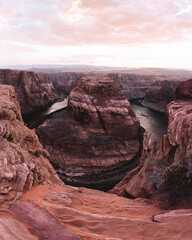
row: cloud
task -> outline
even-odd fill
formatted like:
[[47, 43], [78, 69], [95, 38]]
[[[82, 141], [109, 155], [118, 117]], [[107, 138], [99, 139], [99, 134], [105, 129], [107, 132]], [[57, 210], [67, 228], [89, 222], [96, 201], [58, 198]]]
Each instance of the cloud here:
[[[152, 61], [156, 55], [149, 55], [155, 51], [148, 48], [153, 45], [158, 46], [158, 44], [172, 44], [187, 41], [192, 42], [192, 1], [188, 0], [107, 0], [13, 0], [0, 0], [0, 47], [1, 57], [0, 61], [3, 62], [5, 57], [6, 62], [19, 59], [22, 63], [27, 57], [27, 61], [42, 62], [61, 61], [67, 57], [69, 62], [81, 62], [81, 58], [85, 63], [92, 62], [99, 64], [103, 63], [117, 64], [122, 60], [126, 66], [126, 61], [137, 60], [142, 59], [142, 64], [146, 61]], [[158, 50], [155, 54], [161, 55], [161, 62], [164, 62], [163, 56]], [[125, 48], [138, 48], [138, 51], [125, 50]], [[164, 54], [170, 47], [165, 46], [166, 51], [160, 50]], [[178, 51], [176, 46], [174, 51], [172, 48], [171, 54]], [[142, 48], [150, 49], [142, 52]], [[86, 51], [91, 53], [87, 55]], [[78, 51], [77, 55], [74, 51]]]
[[192, 4], [190, 1], [178, 0], [145, 0], [141, 1], [113, 0], [63, 0], [17, 0], [13, 1], [9, 0], [0, 0], [0, 36], [4, 35], [4, 39], [33, 44], [56, 46], [91, 44], [142, 44], [158, 42], [162, 42], [181, 41], [189, 38], [192, 31]]

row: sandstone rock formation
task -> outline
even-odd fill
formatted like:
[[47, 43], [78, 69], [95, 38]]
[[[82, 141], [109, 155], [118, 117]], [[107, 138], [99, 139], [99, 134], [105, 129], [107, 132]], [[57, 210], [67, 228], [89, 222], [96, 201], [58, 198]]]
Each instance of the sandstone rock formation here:
[[175, 90], [177, 86], [182, 82], [179, 81], [163, 80], [157, 80], [152, 82], [147, 91], [145, 97], [143, 104], [143, 105], [148, 107], [156, 111], [158, 111], [164, 113], [165, 111], [166, 105], [175, 99]]
[[[169, 207], [181, 203], [191, 205], [192, 203], [191, 199], [192, 193], [192, 153], [191, 151], [192, 147], [192, 98], [182, 99], [172, 102], [167, 106], [166, 113], [168, 121], [168, 126], [167, 135], [165, 135], [161, 142], [160, 147], [157, 147], [152, 139], [149, 135], [146, 135], [144, 141], [144, 146], [140, 166], [132, 172], [128, 174], [128, 176], [111, 191], [114, 193], [136, 197], [147, 197], [161, 202], [163, 206]], [[179, 96], [185, 96], [186, 90], [183, 86], [188, 86], [187, 92], [191, 93], [192, 86], [192, 82], [188, 81], [188, 82], [180, 85], [176, 91], [179, 92]]]
[[53, 117], [37, 128], [37, 133], [41, 142], [51, 155], [51, 161], [56, 167], [61, 178], [68, 182], [79, 184], [86, 186], [94, 186], [99, 184], [104, 188], [107, 183], [118, 181], [127, 170], [136, 165], [136, 157], [140, 147], [139, 138], [139, 122], [128, 101], [112, 80], [103, 76], [102, 75], [88, 75], [79, 81], [69, 96], [69, 100], [67, 109], [54, 114]]
[[127, 98], [130, 99], [135, 99], [144, 98], [147, 90], [154, 77], [151, 75], [130, 74], [128, 73], [109, 73], [108, 76], [109, 77], [114, 80], [119, 87]]
[[55, 102], [59, 97], [58, 93], [57, 93], [49, 79], [48, 75], [43, 73], [37, 73], [24, 71], [10, 70], [0, 70], [0, 84], [2, 84], [13, 85], [17, 94], [21, 109], [22, 114], [27, 114], [37, 110], [39, 110], [48, 106]]
[[106, 239], [120, 239], [125, 240], [129, 239], [134, 240], [142, 239], [153, 240], [170, 240], [181, 239], [186, 240], [191, 238], [192, 232], [191, 225], [192, 217], [191, 210], [164, 211], [152, 205], [152, 202], [142, 199], [135, 200], [120, 197], [116, 195], [83, 188], [76, 188], [68, 186], [62, 186], [38, 185], [22, 196], [22, 199], [13, 204], [9, 209], [0, 208], [0, 238], [4, 240], [10, 239], [14, 240], [39, 239], [52, 239], [57, 240], [64, 239], [77, 240], [81, 239], [85, 240]]
[[56, 73], [50, 73], [49, 76], [50, 79], [53, 84], [54, 87], [59, 91], [63, 91], [68, 94], [71, 92], [71, 91], [75, 86], [78, 81], [85, 75], [84, 73], [68, 72], [60, 72]]
[[[0, 239], [5, 240], [39, 240], [43, 239], [56, 240], [73, 240], [120, 239], [125, 240], [129, 239], [136, 240], [140, 239], [155, 240], [160, 240], [191, 239], [192, 231], [191, 227], [192, 215], [191, 209], [170, 211], [164, 211], [153, 205], [153, 201], [145, 199], [127, 199], [116, 195], [88, 189], [68, 186], [64, 185], [55, 173], [47, 158], [48, 154], [42, 147], [33, 131], [24, 126], [21, 116], [20, 110], [13, 87], [5, 85], [0, 85]], [[93, 90], [93, 85], [86, 86]], [[185, 123], [186, 131], [188, 126]], [[70, 104], [75, 105], [75, 101]], [[21, 197], [21, 200], [15, 200]], [[178, 124], [178, 128], [182, 127]], [[179, 133], [178, 129], [175, 133]]]
[[12, 86], [4, 85], [0, 85], [0, 203], [10, 204], [12, 202], [21, 197], [22, 192], [29, 189], [33, 186], [45, 182], [61, 182], [49, 162], [48, 157], [47, 159], [48, 154], [43, 148], [34, 132], [30, 130], [25, 126], [21, 117], [20, 109], [14, 89]]

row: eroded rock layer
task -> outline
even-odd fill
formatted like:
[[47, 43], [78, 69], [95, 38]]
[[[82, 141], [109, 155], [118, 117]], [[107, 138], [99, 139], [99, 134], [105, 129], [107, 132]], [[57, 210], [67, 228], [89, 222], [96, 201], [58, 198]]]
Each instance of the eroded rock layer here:
[[154, 77], [155, 76], [149, 75], [134, 74], [124, 73], [109, 73], [108, 76], [116, 82], [117, 86], [121, 89], [125, 96], [129, 99], [135, 99], [144, 98], [147, 90]]
[[36, 134], [25, 126], [21, 117], [20, 109], [14, 89], [12, 86], [4, 85], [0, 85], [0, 204], [5, 203], [9, 204], [19, 198], [24, 190], [29, 190], [33, 186], [45, 182], [61, 182], [49, 162], [48, 158], [47, 158], [49, 154], [44, 150], [38, 140]]
[[59, 91], [63, 91], [69, 94], [71, 91], [75, 86], [78, 81], [85, 75], [84, 73], [68, 72], [60, 72], [58, 73], [50, 73], [49, 76], [50, 79], [53, 84], [54, 87]]
[[59, 169], [58, 173], [62, 176], [63, 179], [69, 182], [74, 182], [85, 185], [86, 184], [92, 185], [103, 184], [112, 181], [118, 181], [131, 165], [136, 164], [135, 159], [139, 150], [140, 145], [139, 140], [139, 122], [128, 101], [116, 85], [113, 80], [100, 75], [90, 75], [81, 79], [73, 90], [70, 95], [67, 109], [54, 114], [52, 118], [48, 120], [37, 129], [37, 133], [44, 146], [49, 152], [51, 156], [51, 160]]
[[18, 100], [20, 104], [22, 114], [27, 114], [37, 110], [39, 110], [48, 106], [58, 100], [59, 96], [49, 79], [48, 75], [43, 73], [37, 73], [24, 71], [10, 70], [0, 70], [0, 84], [14, 85], [16, 93], [18, 97]]
[[163, 81], [159, 80], [157, 81], [153, 81], [149, 87], [146, 93], [144, 101], [144, 105], [156, 111], [158, 111], [164, 113], [165, 111], [166, 105], [175, 99], [175, 91], [176, 87], [182, 82], [178, 81], [165, 80]]
[[176, 92], [176, 99], [192, 99], [192, 86], [191, 88], [192, 83], [192, 79], [189, 80], [184, 82], [177, 87]]
[[[166, 114], [168, 122], [168, 126], [167, 135], [165, 135], [161, 142], [160, 147], [157, 147], [156, 144], [147, 133], [144, 140], [144, 146], [140, 166], [132, 172], [113, 189], [111, 192], [126, 196], [126, 194], [135, 197], [148, 197], [160, 201], [164, 206], [169, 207], [176, 204], [183, 203], [191, 205], [192, 203], [191, 199], [192, 195], [192, 151], [191, 153], [192, 145], [192, 98], [184, 98], [185, 99], [180, 99], [169, 104], [166, 109]], [[181, 90], [183, 88], [183, 84], [177, 88], [180, 92], [180, 96], [184, 96], [186, 89]], [[191, 82], [187, 82], [184, 86], [188, 86], [188, 92], [190, 92], [192, 88]]]

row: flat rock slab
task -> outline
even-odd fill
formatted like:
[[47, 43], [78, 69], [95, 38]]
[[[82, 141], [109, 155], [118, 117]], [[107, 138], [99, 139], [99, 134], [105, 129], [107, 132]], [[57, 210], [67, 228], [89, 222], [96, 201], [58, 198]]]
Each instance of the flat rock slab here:
[[42, 237], [52, 240], [59, 240], [63, 239], [70, 240], [79, 240], [82, 238], [76, 234], [73, 233], [69, 230], [62, 224], [58, 221], [59, 220], [45, 211], [42, 211], [40, 208], [33, 204], [20, 201], [19, 201], [15, 203], [10, 207], [10, 210], [18, 215], [27, 221], [28, 225], [29, 225], [35, 229]]
[[181, 218], [185, 217], [192, 216], [192, 210], [190, 209], [179, 209], [181, 210], [176, 210], [170, 211], [163, 213], [158, 214], [153, 216], [153, 221], [158, 222], [162, 222], [160, 223], [170, 221], [177, 218]]

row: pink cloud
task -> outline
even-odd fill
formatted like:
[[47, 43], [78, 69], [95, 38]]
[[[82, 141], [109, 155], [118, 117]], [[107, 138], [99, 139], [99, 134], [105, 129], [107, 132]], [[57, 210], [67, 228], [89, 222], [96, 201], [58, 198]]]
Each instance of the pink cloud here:
[[139, 44], [162, 42], [182, 41], [189, 38], [190, 34], [192, 35], [192, 4], [190, 1], [178, 0], [173, 1], [169, 0], [145, 0], [141, 1], [113, 0], [107, 0], [103, 1], [99, 0], [40, 0], [6, 0], [8, 1], [0, 0], [0, 41], [11, 41], [13, 40], [17, 42], [47, 46], [57, 46], [89, 44], [114, 44], [118, 45]]

